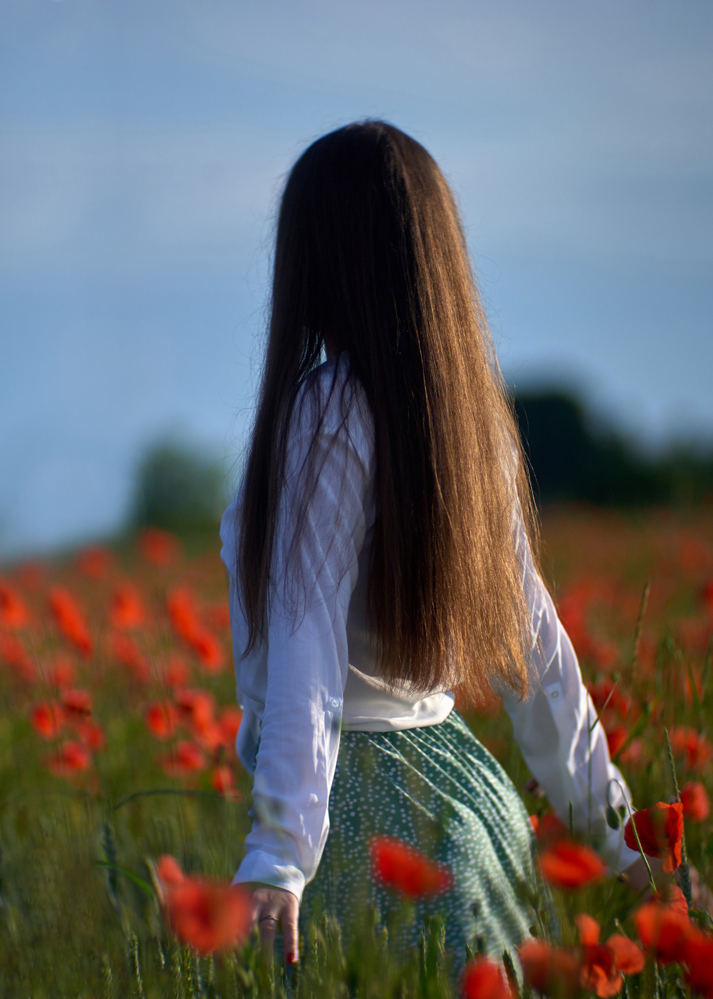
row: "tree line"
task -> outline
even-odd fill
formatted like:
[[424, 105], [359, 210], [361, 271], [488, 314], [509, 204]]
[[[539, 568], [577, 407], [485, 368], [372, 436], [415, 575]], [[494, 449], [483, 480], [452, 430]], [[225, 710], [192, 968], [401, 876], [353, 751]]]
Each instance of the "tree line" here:
[[513, 398], [520, 431], [529, 461], [537, 499], [540, 505], [558, 502], [581, 502], [604, 506], [635, 506], [696, 504], [713, 500], [713, 442], [705, 449], [681, 442], [672, 444], [656, 456], [647, 455], [633, 442], [616, 429], [604, 429], [599, 426], [585, 404], [570, 390], [556, 388], [537, 391], [515, 393]]
[[[566, 387], [513, 393], [513, 403], [528, 460], [538, 505], [576, 501], [601, 506], [633, 507], [665, 504], [692, 505], [713, 500], [713, 439], [707, 451], [684, 444], [674, 444], [657, 456], [647, 455], [618, 430], [600, 428], [585, 403]], [[130, 510], [129, 528], [153, 524], [179, 533], [211, 531], [230, 498], [235, 476], [228, 474], [220, 458], [174, 441], [160, 443], [147, 451], [137, 469], [135, 498]]]

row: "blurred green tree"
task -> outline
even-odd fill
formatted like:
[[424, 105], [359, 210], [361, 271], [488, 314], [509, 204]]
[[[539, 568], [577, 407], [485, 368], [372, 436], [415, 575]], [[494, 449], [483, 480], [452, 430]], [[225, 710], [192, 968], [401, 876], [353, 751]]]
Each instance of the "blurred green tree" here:
[[156, 526], [181, 534], [214, 528], [228, 502], [228, 476], [221, 460], [212, 455], [203, 454], [196, 448], [170, 441], [163, 441], [148, 450], [137, 468], [135, 492], [129, 518], [130, 529], [148, 526]]
[[713, 497], [713, 444], [704, 449], [685, 442], [672, 443], [666, 450], [655, 456], [647, 455], [616, 429], [604, 427], [593, 418], [582, 401], [572, 391], [559, 387], [515, 393], [513, 399], [522, 439], [531, 465], [536, 496], [540, 504], [573, 501], [619, 506], [643, 506], [668, 503], [681, 504], [699, 503]]

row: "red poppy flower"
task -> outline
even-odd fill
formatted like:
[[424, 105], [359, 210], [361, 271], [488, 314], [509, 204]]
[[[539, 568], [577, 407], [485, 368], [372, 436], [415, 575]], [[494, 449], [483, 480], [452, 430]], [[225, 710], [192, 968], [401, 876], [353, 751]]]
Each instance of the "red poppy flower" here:
[[617, 968], [625, 974], [636, 974], [643, 970], [645, 963], [645, 956], [639, 946], [633, 941], [621, 934], [613, 934], [606, 940], [606, 946], [613, 951]]
[[242, 720], [242, 712], [237, 707], [227, 706], [221, 710], [218, 718], [218, 722], [223, 736], [223, 744], [234, 749], [238, 733]]
[[27, 683], [34, 683], [36, 678], [36, 671], [32, 660], [24, 645], [16, 635], [9, 634], [0, 632], [0, 659], [13, 669], [18, 678]]
[[669, 735], [673, 752], [684, 759], [687, 769], [698, 770], [705, 768], [713, 759], [713, 746], [705, 736], [699, 733], [693, 728], [686, 726], [674, 726], [669, 731]]
[[571, 639], [578, 655], [596, 660], [604, 669], [610, 669], [617, 657], [616, 650], [612, 645], [599, 642], [591, 635], [588, 623], [588, 612], [593, 600], [597, 598], [599, 586], [596, 580], [585, 578], [572, 586], [557, 602], [557, 614]]
[[166, 886], [164, 908], [169, 925], [180, 941], [194, 948], [204, 955], [225, 949], [239, 947], [247, 937], [252, 926], [252, 904], [249, 892], [239, 885], [220, 884], [193, 877], [184, 877], [180, 883]]
[[17, 592], [6, 581], [0, 581], [0, 627], [11, 629], [23, 628], [30, 622], [30, 614], [28, 608]]
[[218, 629], [226, 629], [230, 627], [230, 622], [229, 605], [227, 601], [222, 601], [211, 606], [205, 615], [206, 619], [211, 626]]
[[[252, 925], [250, 898], [249, 893], [241, 887], [222, 884], [195, 877], [186, 876], [173, 855], [162, 855], [156, 865], [156, 874], [159, 884], [161, 904], [164, 905], [169, 922], [179, 938], [205, 953], [229, 946], [237, 946], [248, 933]], [[179, 892], [187, 885], [191, 890], [186, 893]]]
[[233, 774], [229, 766], [223, 765], [215, 768], [211, 776], [211, 787], [219, 794], [235, 796], [235, 791]]
[[151, 527], [141, 532], [138, 538], [139, 549], [143, 557], [152, 564], [159, 567], [164, 567], [171, 564], [180, 555], [180, 543], [177, 537], [169, 532], [159, 528]]
[[607, 730], [606, 734], [609, 751], [611, 758], [615, 757], [622, 748], [626, 742], [628, 737], [628, 733], [626, 728], [619, 726]]
[[32, 725], [37, 733], [43, 738], [48, 740], [56, 738], [62, 729], [65, 721], [65, 714], [61, 705], [55, 701], [41, 703], [35, 706], [31, 714]]
[[112, 627], [122, 630], [130, 630], [141, 626], [145, 619], [145, 610], [137, 589], [129, 584], [123, 584], [115, 589], [109, 609], [109, 619]]
[[129, 669], [137, 681], [147, 684], [151, 679], [151, 670], [137, 643], [131, 636], [118, 632], [113, 632], [110, 641], [111, 653], [118, 662]]
[[704, 605], [709, 614], [713, 614], [713, 579], [711, 579], [702, 587], [701, 594]]
[[84, 616], [74, 597], [65, 588], [55, 587], [50, 592], [50, 608], [59, 629], [66, 639], [76, 646], [85, 658], [90, 655], [93, 647], [92, 639]]
[[182, 720], [199, 731], [206, 728], [214, 719], [214, 700], [213, 695], [206, 691], [198, 689], [185, 689], [176, 691], [175, 696], [175, 702]]
[[620, 659], [618, 647], [611, 641], [594, 640], [589, 653], [590, 657], [599, 668], [604, 671], [610, 671]]
[[686, 783], [681, 789], [681, 802], [683, 806], [684, 815], [688, 816], [693, 822], [703, 822], [709, 817], [710, 811], [710, 804], [708, 794], [704, 785], [697, 781], [692, 781]]
[[[675, 638], [678, 645], [691, 656], [705, 655], [711, 635], [711, 622], [709, 618], [697, 617], [679, 617], [676, 622], [675, 633]], [[686, 683], [685, 675], [681, 677], [685, 688], [689, 688], [689, 696], [688, 701], [690, 704], [690, 684]], [[700, 680], [696, 685], [698, 691], [701, 692]]]
[[77, 557], [77, 565], [81, 572], [93, 579], [102, 579], [106, 577], [112, 566], [114, 561], [114, 555], [112, 551], [104, 546], [96, 545], [87, 548]]
[[184, 740], [178, 743], [173, 753], [161, 761], [161, 766], [168, 775], [181, 778], [198, 771], [205, 769], [207, 762], [205, 757], [199, 746], [192, 742]]
[[616, 967], [615, 956], [611, 949], [601, 944], [593, 944], [582, 947], [582, 965], [580, 971], [580, 982], [583, 988], [595, 991], [596, 995], [604, 998], [616, 995], [620, 992], [622, 984], [621, 975]]
[[607, 869], [603, 861], [597, 853], [587, 846], [562, 839], [546, 847], [539, 856], [540, 868], [545, 879], [554, 886], [563, 889], [576, 889], [600, 880], [605, 874]]
[[678, 554], [679, 564], [686, 574], [690, 574], [699, 570], [708, 563], [708, 552], [707, 547], [699, 536], [681, 534], [678, 538]]
[[713, 935], [694, 929], [683, 947], [684, 978], [687, 984], [696, 992], [709, 999], [713, 996]]
[[47, 760], [47, 767], [55, 776], [70, 777], [89, 768], [91, 764], [91, 755], [88, 749], [80, 742], [69, 741], [62, 744], [57, 753]]
[[74, 682], [76, 678], [76, 670], [71, 660], [65, 655], [60, 654], [56, 658], [54, 664], [50, 669], [48, 673], [48, 679], [50, 684], [58, 688], [70, 687]]
[[604, 711], [605, 716], [616, 714], [623, 718], [628, 717], [631, 709], [630, 699], [622, 692], [618, 684], [609, 677], [605, 677], [595, 684], [587, 685], [597, 714]]
[[631, 974], [641, 972], [645, 963], [644, 954], [636, 944], [621, 934], [612, 935], [604, 944], [600, 943], [600, 925], [594, 918], [584, 913], [575, 916], [580, 938], [581, 954], [580, 983], [583, 988], [594, 990], [601, 999], [615, 995], [621, 990], [622, 983], [621, 972]]
[[555, 996], [559, 999], [568, 999], [577, 995], [580, 990], [580, 960], [578, 951], [574, 948], [556, 947], [545, 941], [533, 938], [525, 941], [517, 950], [522, 967], [525, 984], [543, 994], [549, 996]]
[[[235, 751], [235, 741], [242, 717], [242, 713], [236, 708], [228, 706], [221, 711], [220, 716], [216, 719], [204, 707], [193, 714], [190, 721], [193, 734], [197, 741], [207, 749], [214, 752], [220, 746]], [[212, 713], [212, 701], [210, 707]]]
[[156, 872], [161, 882], [166, 885], [176, 885], [184, 882], [185, 876], [180, 866], [174, 857], [170, 855], [162, 855], [159, 860], [156, 866]]
[[655, 671], [658, 646], [651, 636], [641, 633], [637, 645], [637, 660], [639, 671], [647, 675], [652, 675]]
[[547, 845], [569, 838], [569, 833], [567, 827], [554, 813], [548, 812], [539, 816], [536, 826], [533, 826], [538, 842], [543, 845]]
[[414, 898], [441, 893], [447, 890], [452, 882], [450, 872], [443, 866], [434, 862], [411, 846], [395, 838], [384, 836], [377, 836], [372, 839], [370, 846], [373, 875], [380, 881], [408, 896]]
[[208, 672], [215, 673], [221, 670], [225, 661], [224, 651], [218, 639], [211, 633], [204, 629], [199, 629], [193, 636], [190, 643], [202, 666]]
[[683, 805], [679, 803], [670, 804], [658, 802], [652, 808], [640, 809], [626, 822], [624, 838], [626, 845], [635, 850], [639, 850], [632, 824], [634, 822], [645, 855], [659, 858], [663, 857], [663, 871], [671, 872], [681, 864], [681, 858], [683, 830]]
[[189, 590], [184, 587], [177, 587], [170, 591], [167, 598], [167, 610], [173, 628], [177, 635], [185, 641], [190, 644], [201, 631], [201, 627], [193, 596]]
[[93, 752], [97, 752], [103, 750], [106, 745], [106, 736], [103, 728], [95, 719], [87, 718], [79, 723], [76, 727], [77, 733], [82, 743], [86, 746]]
[[689, 917], [688, 907], [681, 889], [676, 886], [671, 886], [666, 900], [660, 895], [643, 904], [633, 914], [633, 921], [642, 944], [646, 950], [652, 952], [661, 964], [679, 962], [683, 959], [686, 943], [694, 930]]
[[703, 700], [704, 693], [702, 680], [696, 671], [694, 667], [689, 667], [690, 673], [683, 676], [684, 695], [685, 703], [689, 705], [693, 705], [697, 699], [699, 703]]
[[68, 718], [79, 718], [88, 716], [92, 711], [92, 698], [89, 691], [82, 689], [64, 689], [61, 693], [61, 701]]
[[181, 657], [177, 655], [172, 655], [169, 659], [164, 670], [164, 678], [167, 685], [171, 687], [184, 687], [189, 678], [190, 674], [189, 667]]
[[634, 738], [622, 752], [617, 762], [620, 762], [630, 768], [636, 768], [643, 765], [645, 759], [643, 739], [638, 738]]
[[224, 745], [224, 739], [222, 730], [218, 723], [214, 719], [210, 719], [207, 723], [195, 723], [192, 727], [192, 734], [198, 744], [204, 749], [213, 754], [220, 746]]
[[166, 739], [170, 737], [175, 730], [179, 718], [178, 711], [174, 704], [167, 702], [154, 702], [146, 709], [145, 716], [145, 721], [148, 728], [155, 737], [161, 739]]
[[600, 926], [597, 920], [585, 913], [580, 913], [575, 916], [575, 922], [577, 926], [580, 944], [585, 945], [595, 945], [599, 943], [600, 935]]
[[494, 962], [484, 957], [479, 957], [468, 963], [463, 972], [461, 983], [461, 993], [462, 999], [513, 999], [513, 992], [500, 966]]

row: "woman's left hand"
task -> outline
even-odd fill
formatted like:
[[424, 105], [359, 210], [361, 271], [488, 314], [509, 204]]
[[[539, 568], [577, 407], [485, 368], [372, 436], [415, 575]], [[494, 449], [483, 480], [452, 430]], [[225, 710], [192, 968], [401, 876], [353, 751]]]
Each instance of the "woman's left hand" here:
[[252, 883], [245, 885], [251, 892], [253, 925], [257, 925], [259, 930], [261, 945], [267, 949], [268, 953], [272, 955], [276, 932], [279, 924], [283, 934], [285, 962], [289, 965], [296, 965], [299, 959], [298, 948], [298, 928], [299, 902], [296, 895], [287, 890], [265, 884]]

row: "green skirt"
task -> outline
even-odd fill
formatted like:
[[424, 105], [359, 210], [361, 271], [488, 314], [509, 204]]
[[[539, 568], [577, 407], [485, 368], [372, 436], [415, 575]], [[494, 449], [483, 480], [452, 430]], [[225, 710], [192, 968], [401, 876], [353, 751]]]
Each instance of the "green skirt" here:
[[397, 893], [376, 882], [371, 875], [369, 843], [373, 835], [395, 836], [450, 869], [451, 887], [444, 893], [415, 901], [415, 919], [401, 926], [401, 945], [416, 946], [429, 916], [441, 916], [445, 931], [445, 943], [458, 973], [467, 959], [468, 947], [500, 961], [506, 948], [517, 967], [516, 949], [536, 922], [530, 899], [544, 892], [534, 861], [534, 835], [522, 799], [503, 768], [478, 740], [455, 710], [441, 724], [384, 733], [358, 731], [342, 733], [337, 767], [329, 803], [330, 831], [316, 876], [305, 888], [301, 910], [302, 927], [325, 911], [337, 920], [344, 936], [355, 929], [369, 905], [382, 926], [394, 926], [393, 918], [404, 906]]

